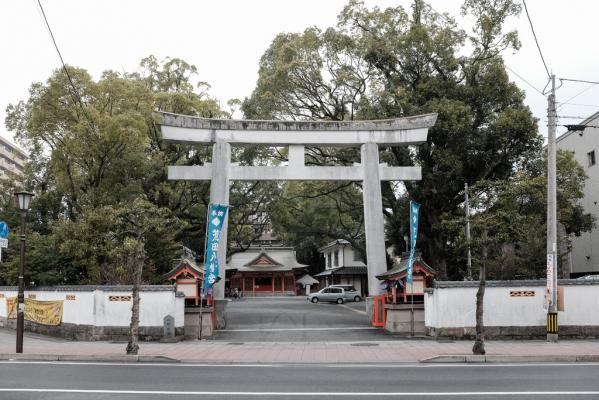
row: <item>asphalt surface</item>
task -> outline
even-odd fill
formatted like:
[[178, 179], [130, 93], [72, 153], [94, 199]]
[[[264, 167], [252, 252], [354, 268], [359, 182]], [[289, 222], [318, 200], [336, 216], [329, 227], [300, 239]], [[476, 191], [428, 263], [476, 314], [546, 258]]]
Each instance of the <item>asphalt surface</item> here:
[[227, 324], [226, 329], [217, 332], [215, 340], [222, 340], [230, 342], [256, 342], [260, 341], [275, 342], [320, 342], [325, 341], [344, 342], [393, 340], [393, 336], [388, 334], [384, 330], [373, 328], [368, 322], [365, 310], [365, 302], [347, 302], [342, 305], [331, 303], [322, 303], [313, 304], [307, 301], [305, 296], [298, 297], [260, 298], [244, 298], [228, 302], [226, 313]]
[[113, 400], [132, 399], [286, 399], [290, 398], [307, 399], [385, 399], [390, 398], [415, 399], [599, 399], [599, 364], [548, 364], [424, 365], [420, 364], [354, 365], [273, 365], [123, 364], [65, 363], [0, 362], [0, 399], [29, 400], [109, 399]]

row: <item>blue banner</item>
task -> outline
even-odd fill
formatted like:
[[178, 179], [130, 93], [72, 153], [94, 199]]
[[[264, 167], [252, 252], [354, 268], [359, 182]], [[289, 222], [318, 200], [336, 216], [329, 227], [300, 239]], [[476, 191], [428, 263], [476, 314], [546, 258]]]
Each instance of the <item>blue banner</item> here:
[[418, 231], [419, 215], [420, 204], [410, 200], [410, 243], [411, 241], [410, 250], [410, 256], [408, 262], [408, 266], [407, 273], [406, 282], [410, 284], [412, 283], [413, 275], [413, 266], [415, 259], [415, 251], [417, 240]]
[[203, 286], [204, 290], [210, 289], [217, 280], [219, 276], [219, 268], [217, 256], [222, 229], [225, 219], [228, 207], [227, 205], [215, 204], [209, 204], [208, 213], [206, 235], [205, 264], [205, 270]]
[[0, 221], [0, 238], [7, 238], [9, 234], [9, 231], [7, 223], [3, 221]]

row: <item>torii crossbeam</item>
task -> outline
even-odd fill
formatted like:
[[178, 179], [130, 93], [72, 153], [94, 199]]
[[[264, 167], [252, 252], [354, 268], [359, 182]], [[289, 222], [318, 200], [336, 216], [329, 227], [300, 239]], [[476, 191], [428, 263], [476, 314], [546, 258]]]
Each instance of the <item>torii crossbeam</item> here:
[[[363, 201], [365, 224], [369, 296], [382, 293], [376, 277], [386, 271], [383, 212], [380, 180], [399, 181], [422, 179], [420, 167], [392, 167], [379, 163], [379, 145], [390, 146], [418, 145], [426, 141], [429, 128], [436, 122], [437, 114], [431, 114], [386, 120], [337, 122], [331, 121], [264, 121], [207, 119], [160, 112], [162, 136], [166, 141], [180, 143], [213, 145], [212, 163], [201, 166], [168, 166], [168, 178], [172, 180], [211, 180], [210, 202], [229, 204], [229, 184], [231, 180], [298, 180], [361, 181], [363, 185]], [[289, 146], [288, 166], [240, 166], [231, 164], [231, 145], [252, 145]], [[304, 162], [304, 146], [325, 147], [361, 147], [361, 163], [350, 166], [306, 166]], [[220, 246], [218, 254], [221, 278], [214, 288], [215, 299], [224, 299], [226, 246]], [[225, 220], [221, 241], [226, 244], [227, 236]]]

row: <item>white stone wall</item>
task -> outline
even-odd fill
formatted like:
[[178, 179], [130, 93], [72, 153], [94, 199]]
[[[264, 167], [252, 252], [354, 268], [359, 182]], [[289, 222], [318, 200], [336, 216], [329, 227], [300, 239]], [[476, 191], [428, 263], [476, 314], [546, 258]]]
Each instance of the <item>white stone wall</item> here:
[[[112, 290], [94, 289], [84, 290], [80, 289], [69, 291], [67, 287], [62, 287], [58, 290], [33, 290], [25, 292], [25, 299], [30, 295], [35, 295], [36, 300], [64, 300], [62, 322], [78, 325], [87, 325], [100, 327], [105, 326], [109, 327], [130, 326], [132, 301], [110, 301], [108, 296], [131, 296], [131, 290]], [[171, 290], [142, 290], [140, 294], [140, 326], [155, 327], [163, 327], [163, 318], [168, 315], [172, 315], [175, 319], [175, 327], [184, 327], [184, 297], [175, 297], [175, 292]], [[0, 300], [0, 317], [7, 318], [6, 298], [17, 297], [17, 290], [0, 289], [0, 294], [4, 295]], [[66, 295], [74, 295], [76, 300], [66, 300]]]
[[[525, 286], [515, 286], [487, 286], [484, 298], [484, 324], [488, 327], [512, 327], [545, 326], [547, 311], [543, 308], [544, 292], [544, 286], [535, 285]], [[425, 325], [430, 328], [470, 328], [475, 326], [476, 295], [477, 287], [439, 287], [424, 295], [425, 309]], [[558, 318], [560, 326], [568, 325], [577, 326], [599, 326], [599, 282], [589, 285], [572, 284], [574, 285], [563, 284], [565, 310], [559, 312]], [[510, 297], [510, 291], [531, 290], [535, 292], [535, 297]]]

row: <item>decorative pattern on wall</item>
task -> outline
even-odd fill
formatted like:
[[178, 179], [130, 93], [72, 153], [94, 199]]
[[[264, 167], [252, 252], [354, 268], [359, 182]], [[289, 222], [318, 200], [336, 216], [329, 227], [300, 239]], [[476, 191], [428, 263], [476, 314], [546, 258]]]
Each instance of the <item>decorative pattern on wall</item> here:
[[132, 296], [120, 295], [112, 295], [114, 296], [109, 296], [109, 301], [130, 301], [132, 300]]
[[535, 291], [533, 290], [519, 290], [517, 291], [510, 291], [510, 297], [534, 297], [535, 295]]

